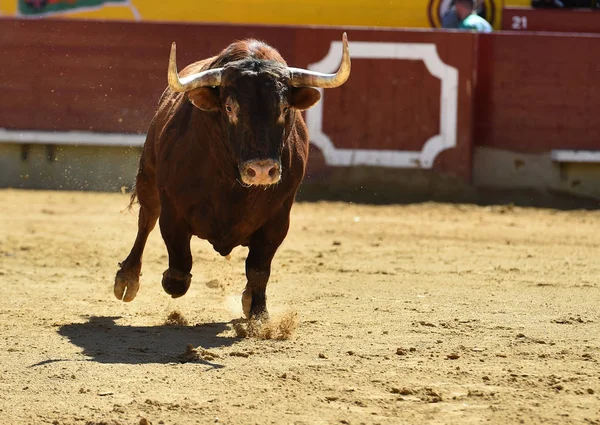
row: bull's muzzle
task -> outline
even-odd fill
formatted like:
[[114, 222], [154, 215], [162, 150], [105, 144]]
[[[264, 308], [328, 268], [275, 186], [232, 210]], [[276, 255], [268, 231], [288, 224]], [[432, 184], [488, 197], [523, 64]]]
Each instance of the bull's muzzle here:
[[270, 159], [261, 159], [259, 160], [252, 160], [242, 163], [239, 168], [241, 179], [244, 184], [251, 185], [270, 185], [278, 183], [281, 178], [281, 165], [279, 161]]

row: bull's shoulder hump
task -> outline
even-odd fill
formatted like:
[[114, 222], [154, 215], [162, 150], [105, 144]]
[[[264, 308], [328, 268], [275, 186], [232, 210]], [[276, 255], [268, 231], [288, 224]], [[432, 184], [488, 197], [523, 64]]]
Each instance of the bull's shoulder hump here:
[[226, 48], [216, 57], [215, 62], [218, 66], [222, 66], [230, 62], [234, 62], [246, 59], [254, 59], [279, 62], [285, 65], [285, 61], [276, 49], [264, 42], [256, 39], [245, 39], [243, 40], [235, 41]]

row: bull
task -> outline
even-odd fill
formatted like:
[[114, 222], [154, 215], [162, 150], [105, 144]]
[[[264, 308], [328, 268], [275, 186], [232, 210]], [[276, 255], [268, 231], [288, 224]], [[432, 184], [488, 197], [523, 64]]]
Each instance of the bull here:
[[149, 126], [141, 156], [130, 206], [137, 200], [140, 204], [137, 236], [128, 257], [120, 263], [114, 285], [114, 294], [120, 301], [131, 302], [138, 293], [143, 251], [148, 237], [158, 219], [161, 234], [168, 252], [168, 268], [162, 275], [162, 288], [173, 298], [181, 297], [188, 291], [191, 281], [192, 258], [190, 243], [192, 235], [207, 240], [220, 255], [227, 257], [236, 246], [249, 247], [245, 264], [247, 282], [241, 297], [244, 316], [258, 318], [267, 317], [266, 292], [273, 257], [288, 233], [290, 213], [297, 191], [305, 173], [309, 146], [309, 137], [301, 112], [315, 105], [320, 99], [320, 88], [332, 88], [344, 85], [350, 74], [350, 58], [347, 38], [344, 32], [342, 61], [336, 74], [326, 74], [288, 66], [277, 50], [261, 41], [245, 40], [234, 42], [216, 56], [193, 63], [178, 73], [176, 62], [176, 45], [172, 43], [168, 71], [168, 87], [161, 96], [158, 108]]

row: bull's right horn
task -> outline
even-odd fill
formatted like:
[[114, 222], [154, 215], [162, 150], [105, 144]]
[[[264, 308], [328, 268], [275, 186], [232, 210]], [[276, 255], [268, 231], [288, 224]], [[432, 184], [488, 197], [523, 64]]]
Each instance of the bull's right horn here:
[[348, 42], [346, 33], [344, 31], [342, 39], [342, 58], [340, 66], [338, 70], [335, 74], [329, 74], [297, 68], [288, 68], [290, 72], [290, 85], [297, 87], [309, 87], [332, 88], [338, 87], [345, 83], [350, 76], [351, 66], [350, 56]]
[[174, 41], [171, 47], [168, 72], [168, 81], [170, 89], [176, 92], [187, 92], [200, 87], [215, 87], [220, 86], [221, 80], [221, 73], [223, 68], [216, 68], [207, 70], [180, 78], [178, 74], [176, 60], [176, 44]]

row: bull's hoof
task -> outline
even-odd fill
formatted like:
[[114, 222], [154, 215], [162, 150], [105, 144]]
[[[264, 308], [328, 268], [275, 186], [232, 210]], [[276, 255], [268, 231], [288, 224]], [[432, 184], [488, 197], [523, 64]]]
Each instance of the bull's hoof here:
[[242, 295], [242, 304], [243, 312], [246, 318], [250, 319], [261, 320], [268, 320], [269, 316], [266, 306], [266, 296], [262, 295], [254, 294], [246, 288]]
[[113, 291], [116, 298], [125, 302], [129, 302], [133, 300], [136, 296], [139, 289], [139, 273], [128, 271], [121, 269], [116, 274], [114, 286]]
[[170, 295], [174, 298], [178, 298], [186, 294], [190, 286], [191, 282], [192, 275], [189, 273], [185, 274], [175, 270], [169, 269], [163, 273], [162, 285], [165, 292]]

